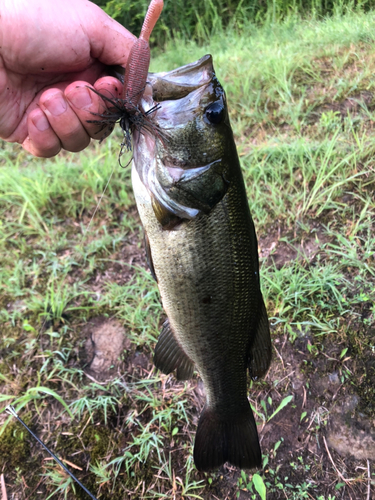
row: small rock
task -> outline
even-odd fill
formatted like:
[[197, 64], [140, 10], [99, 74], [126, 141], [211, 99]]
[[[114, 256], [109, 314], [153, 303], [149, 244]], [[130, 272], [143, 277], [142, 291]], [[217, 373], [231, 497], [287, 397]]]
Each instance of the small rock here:
[[123, 326], [117, 320], [100, 317], [92, 320], [86, 325], [85, 330], [87, 337], [85, 348], [87, 360], [89, 361], [89, 371], [93, 372], [93, 376], [101, 375], [105, 377], [112, 372], [114, 372], [119, 363], [119, 359], [125, 348], [125, 334]]
[[291, 379], [292, 386], [295, 391], [298, 391], [301, 387], [305, 385], [305, 379], [303, 375], [298, 368], [296, 366], [295, 373], [290, 377]]
[[340, 381], [339, 376], [337, 372], [333, 372], [328, 375], [328, 377], [329, 383], [333, 385], [339, 385], [340, 383]]
[[366, 459], [375, 460], [375, 429], [373, 423], [367, 419], [355, 413], [355, 409], [358, 404], [359, 399], [355, 394], [346, 398], [340, 407], [337, 407], [331, 412], [328, 424], [327, 438], [329, 446], [335, 450], [342, 456], [353, 456], [359, 460]]

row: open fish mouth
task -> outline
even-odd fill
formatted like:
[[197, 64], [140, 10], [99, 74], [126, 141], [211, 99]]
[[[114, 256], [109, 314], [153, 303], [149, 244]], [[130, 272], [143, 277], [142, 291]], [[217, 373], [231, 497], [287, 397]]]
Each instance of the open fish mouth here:
[[[227, 146], [227, 132], [231, 131], [226, 109], [226, 100], [224, 91], [215, 76], [211, 55], [206, 55], [196, 62], [168, 73], [149, 74], [149, 85], [140, 104], [145, 114], [154, 109], [149, 115], [150, 130], [154, 129], [154, 134], [134, 129], [134, 162], [140, 179], [150, 192], [159, 222], [170, 227], [168, 222], [174, 218], [188, 220], [196, 217], [201, 213], [208, 213], [220, 201], [227, 191], [230, 180], [225, 165]], [[221, 138], [217, 134], [217, 126], [222, 128]]]

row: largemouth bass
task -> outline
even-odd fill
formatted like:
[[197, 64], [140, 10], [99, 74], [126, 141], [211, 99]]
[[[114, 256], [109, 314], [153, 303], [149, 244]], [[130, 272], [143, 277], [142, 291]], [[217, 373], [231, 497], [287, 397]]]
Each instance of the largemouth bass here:
[[164, 324], [155, 350], [154, 363], [165, 375], [175, 371], [178, 379], [189, 379], [196, 366], [204, 383], [206, 394], [206, 403], [199, 420], [194, 449], [194, 458], [197, 469], [204, 471], [214, 469], [227, 462], [244, 469], [261, 465], [261, 454], [256, 425], [247, 396], [247, 368], [253, 378], [263, 376], [269, 367], [271, 356], [271, 343], [267, 315], [260, 287], [257, 241], [229, 119], [225, 93], [215, 75], [211, 56], [205, 56], [201, 60], [168, 73], [149, 74], [149, 83], [140, 105], [147, 116], [147, 132], [134, 131], [134, 160], [132, 170], [132, 181], [138, 209], [146, 234], [149, 264], [159, 288], [164, 309], [168, 318]]

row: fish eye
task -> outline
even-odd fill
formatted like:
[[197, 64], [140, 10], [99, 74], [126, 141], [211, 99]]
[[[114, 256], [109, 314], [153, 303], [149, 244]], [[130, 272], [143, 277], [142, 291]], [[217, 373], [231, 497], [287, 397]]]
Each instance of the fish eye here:
[[218, 124], [222, 122], [224, 118], [225, 114], [225, 109], [223, 103], [219, 101], [216, 101], [208, 106], [205, 111], [205, 115], [209, 122], [213, 124]]

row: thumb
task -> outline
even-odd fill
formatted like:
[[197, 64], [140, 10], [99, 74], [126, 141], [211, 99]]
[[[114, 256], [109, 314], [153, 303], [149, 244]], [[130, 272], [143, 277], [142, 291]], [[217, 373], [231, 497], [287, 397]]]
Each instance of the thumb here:
[[126, 66], [130, 50], [137, 38], [126, 29], [97, 6], [90, 2], [86, 2], [90, 9], [89, 15], [85, 20], [85, 27], [89, 40], [92, 57], [107, 65], [119, 65]]

